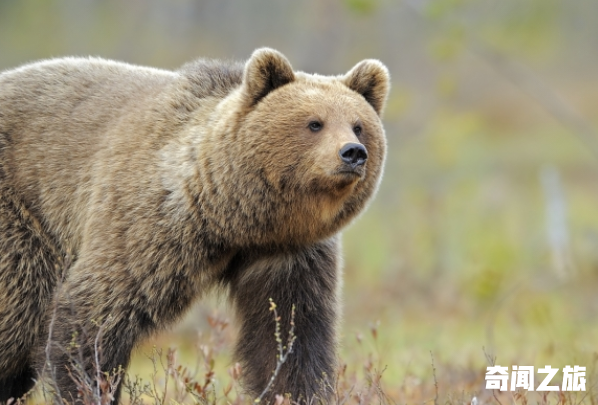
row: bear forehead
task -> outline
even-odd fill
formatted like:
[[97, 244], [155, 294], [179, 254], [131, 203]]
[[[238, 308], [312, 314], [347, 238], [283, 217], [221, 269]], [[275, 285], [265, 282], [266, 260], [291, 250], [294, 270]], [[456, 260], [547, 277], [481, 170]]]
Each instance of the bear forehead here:
[[376, 115], [374, 111], [363, 97], [350, 89], [336, 77], [309, 75], [304, 74], [294, 81], [276, 90], [269, 101], [271, 106], [278, 109], [288, 107], [301, 114], [306, 113], [315, 114], [323, 118], [327, 116], [342, 116], [354, 121], [365, 115]]
[[359, 95], [347, 87], [342, 81], [342, 76], [324, 76], [316, 74], [308, 74], [301, 72], [297, 72], [294, 81], [290, 83], [297, 89], [299, 89], [308, 94], [323, 96], [329, 96], [343, 94], [354, 97]]

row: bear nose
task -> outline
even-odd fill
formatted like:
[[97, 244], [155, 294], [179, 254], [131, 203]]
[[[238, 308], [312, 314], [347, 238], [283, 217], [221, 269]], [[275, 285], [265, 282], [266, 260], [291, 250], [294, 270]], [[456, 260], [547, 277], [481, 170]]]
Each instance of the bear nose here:
[[367, 151], [365, 147], [361, 144], [357, 143], [348, 143], [341, 148], [339, 152], [342, 161], [348, 164], [353, 168], [363, 165], [367, 159]]

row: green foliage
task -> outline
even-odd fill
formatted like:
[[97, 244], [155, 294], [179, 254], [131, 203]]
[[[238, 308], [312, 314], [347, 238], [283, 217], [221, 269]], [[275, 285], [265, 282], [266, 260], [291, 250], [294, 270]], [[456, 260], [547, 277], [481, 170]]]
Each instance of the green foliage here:
[[499, 17], [500, 24], [489, 24], [485, 26], [479, 25], [478, 27], [490, 44], [503, 51], [516, 54], [523, 53], [527, 55], [541, 55], [545, 54], [553, 49], [559, 34], [558, 21], [563, 3], [556, 0], [527, 0], [517, 4], [516, 9], [513, 4], [505, 8]]
[[437, 20], [444, 19], [453, 14], [461, 9], [467, 4], [472, 2], [472, 0], [433, 0], [426, 3], [425, 11], [425, 15], [429, 18]]
[[343, 0], [346, 7], [353, 12], [358, 15], [370, 15], [375, 12], [378, 7], [379, 0]]
[[465, 48], [465, 32], [463, 28], [458, 26], [456, 26], [449, 29], [443, 36], [435, 38], [430, 44], [430, 51], [433, 57], [440, 62], [447, 62], [455, 59], [461, 55]]

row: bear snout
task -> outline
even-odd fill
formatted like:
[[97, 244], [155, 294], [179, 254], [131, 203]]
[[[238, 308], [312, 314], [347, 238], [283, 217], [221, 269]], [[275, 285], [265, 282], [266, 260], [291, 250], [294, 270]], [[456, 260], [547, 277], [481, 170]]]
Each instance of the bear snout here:
[[356, 143], [346, 143], [339, 151], [339, 155], [342, 161], [351, 166], [352, 169], [354, 169], [365, 164], [368, 156], [366, 148], [362, 144]]

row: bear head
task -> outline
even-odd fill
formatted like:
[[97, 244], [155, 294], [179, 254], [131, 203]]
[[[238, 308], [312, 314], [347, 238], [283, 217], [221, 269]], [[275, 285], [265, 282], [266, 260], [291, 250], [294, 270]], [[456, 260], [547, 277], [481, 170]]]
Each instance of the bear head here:
[[238, 89], [220, 103], [217, 109], [214, 130], [218, 140], [218, 160], [228, 162], [220, 167], [220, 175], [230, 183], [225, 196], [228, 206], [232, 199], [237, 213], [228, 216], [235, 229], [245, 229], [243, 234], [256, 243], [307, 243], [331, 236], [363, 210], [376, 190], [381, 178], [386, 152], [386, 140], [381, 118], [390, 85], [388, 70], [378, 60], [364, 60], [342, 76], [324, 76], [295, 72], [286, 58], [275, 50], [264, 48], [255, 51], [244, 67], [242, 82]]

